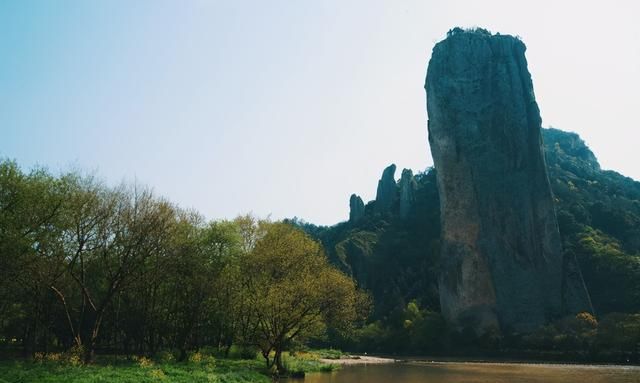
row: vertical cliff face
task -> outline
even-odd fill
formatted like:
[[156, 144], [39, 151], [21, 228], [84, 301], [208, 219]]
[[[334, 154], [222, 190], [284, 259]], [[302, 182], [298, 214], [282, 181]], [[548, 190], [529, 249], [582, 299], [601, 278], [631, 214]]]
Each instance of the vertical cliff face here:
[[436, 45], [429, 63], [426, 82], [429, 140], [437, 174], [441, 205], [442, 241], [441, 257], [442, 269], [439, 284], [442, 312], [450, 322], [460, 327], [470, 327], [481, 333], [492, 328], [524, 331], [532, 329], [566, 313], [591, 310], [589, 299], [575, 260], [564, 259], [541, 143], [541, 119], [525, 57], [525, 44], [511, 36], [459, 31]]

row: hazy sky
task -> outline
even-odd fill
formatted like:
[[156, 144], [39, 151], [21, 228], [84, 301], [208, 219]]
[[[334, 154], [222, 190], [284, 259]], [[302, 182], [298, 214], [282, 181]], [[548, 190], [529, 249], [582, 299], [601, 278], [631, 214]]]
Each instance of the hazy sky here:
[[528, 46], [527, 55], [544, 124], [580, 133], [604, 166], [640, 180], [639, 146], [640, 74], [640, 1], [397, 1], [299, 1], [139, 1], [42, 1], [6, 0], [0, 2], [0, 156], [15, 159], [26, 169], [40, 163], [55, 172], [73, 167], [94, 172], [112, 184], [134, 179], [182, 206], [195, 208], [210, 218], [232, 217], [245, 212], [276, 218], [298, 216], [315, 223], [332, 224], [347, 218], [349, 194], [359, 193], [365, 201], [374, 198], [378, 177], [389, 163], [421, 171], [432, 164], [427, 142], [424, 79], [432, 47], [454, 26], [481, 26], [496, 32], [520, 35]]

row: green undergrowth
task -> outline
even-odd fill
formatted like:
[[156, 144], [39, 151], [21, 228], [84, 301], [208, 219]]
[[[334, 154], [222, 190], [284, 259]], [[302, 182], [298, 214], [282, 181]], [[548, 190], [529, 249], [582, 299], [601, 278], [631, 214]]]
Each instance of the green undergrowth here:
[[286, 353], [283, 356], [283, 364], [292, 377], [300, 377], [305, 375], [305, 373], [330, 372], [337, 370], [340, 367], [336, 364], [329, 364], [321, 362], [318, 358], [324, 358], [320, 352], [298, 352], [293, 355]]
[[320, 358], [325, 359], [336, 360], [340, 359], [344, 357], [349, 357], [349, 354], [337, 349], [319, 349], [311, 351], [311, 353], [315, 354]]
[[[271, 373], [266, 369], [264, 361], [258, 357], [248, 360], [224, 358], [218, 358], [206, 353], [191, 353], [187, 361], [177, 362], [172, 353], [159, 353], [152, 358], [134, 356], [130, 357], [118, 356], [99, 356], [94, 364], [84, 365], [69, 360], [56, 354], [41, 355], [34, 360], [0, 361], [0, 383], [107, 383], [143, 383], [147, 382], [188, 383], [210, 382], [221, 383], [249, 383], [272, 382]], [[320, 362], [321, 352], [299, 352], [292, 355], [285, 353], [282, 360], [292, 376], [304, 376], [305, 373], [334, 371], [338, 366]]]
[[270, 382], [271, 380], [260, 368], [258, 361], [250, 363], [243, 361], [216, 361], [216, 365], [210, 365], [198, 363], [164, 363], [141, 366], [137, 363], [108, 365], [97, 364], [85, 366], [76, 366], [52, 362], [35, 363], [31, 362], [0, 362], [0, 382], [23, 383], [37, 382], [42, 383], [66, 382], [73, 383], [92, 383], [111, 382], [115, 383], [154, 382], [208, 382], [231, 383]]

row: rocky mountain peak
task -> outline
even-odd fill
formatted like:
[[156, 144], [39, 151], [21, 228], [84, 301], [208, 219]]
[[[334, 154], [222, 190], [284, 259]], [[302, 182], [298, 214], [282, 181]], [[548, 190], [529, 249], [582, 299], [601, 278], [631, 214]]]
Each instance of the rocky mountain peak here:
[[398, 197], [398, 192], [395, 178], [396, 164], [392, 164], [383, 170], [381, 178], [378, 183], [376, 197], [376, 211], [380, 213], [385, 213], [390, 211]]
[[441, 273], [439, 279], [440, 302], [445, 318], [455, 326], [474, 328], [479, 334], [494, 328], [528, 331], [568, 313], [591, 310], [590, 301], [575, 259], [564, 258], [542, 146], [540, 114], [525, 56], [526, 46], [516, 37], [505, 35], [492, 35], [485, 30], [465, 31], [457, 28], [435, 46], [429, 63], [426, 81], [429, 141], [437, 174], [441, 209]]
[[349, 206], [350, 204], [349, 222], [353, 223], [358, 221], [364, 216], [365, 212], [365, 206], [363, 201], [360, 196], [355, 194], [351, 194], [350, 199]]

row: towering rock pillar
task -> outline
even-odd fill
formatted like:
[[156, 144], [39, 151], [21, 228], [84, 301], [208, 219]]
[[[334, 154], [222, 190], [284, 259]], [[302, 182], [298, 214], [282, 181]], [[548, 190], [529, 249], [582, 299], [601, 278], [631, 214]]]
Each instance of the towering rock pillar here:
[[389, 212], [397, 200], [398, 196], [397, 185], [395, 179], [396, 164], [392, 164], [384, 169], [382, 176], [378, 183], [375, 208], [378, 213], [385, 213]]
[[592, 310], [589, 299], [575, 260], [564, 260], [551, 191], [541, 144], [541, 119], [525, 57], [525, 46], [519, 39], [504, 35], [491, 35], [484, 30], [466, 31], [456, 29], [434, 47], [426, 78], [429, 141], [437, 174], [441, 208], [442, 232], [442, 270], [439, 282], [441, 305], [445, 318], [458, 327], [470, 327], [481, 333], [491, 329], [527, 331], [569, 312]]
[[365, 206], [363, 201], [360, 196], [355, 194], [351, 194], [349, 203], [350, 205], [349, 222], [354, 223], [358, 221], [364, 216], [365, 210]]
[[413, 172], [409, 169], [403, 169], [401, 174], [401, 178], [399, 184], [400, 191], [399, 200], [399, 213], [401, 218], [406, 219], [409, 215], [415, 201], [415, 193], [417, 188], [417, 184], [413, 175]]

